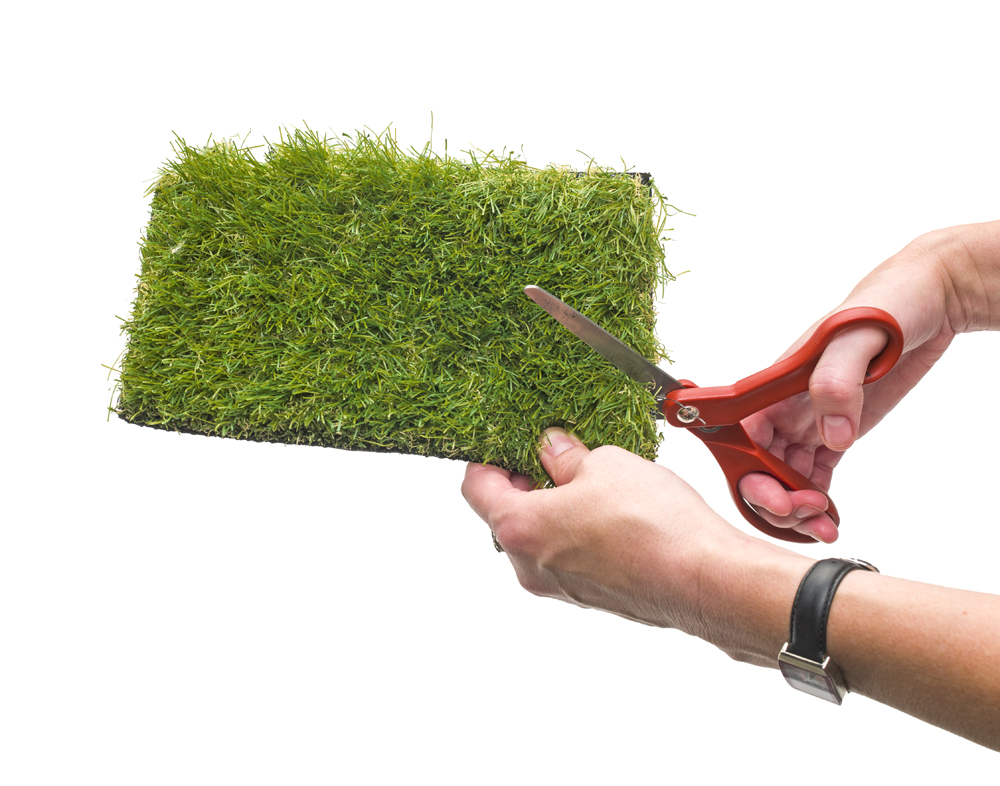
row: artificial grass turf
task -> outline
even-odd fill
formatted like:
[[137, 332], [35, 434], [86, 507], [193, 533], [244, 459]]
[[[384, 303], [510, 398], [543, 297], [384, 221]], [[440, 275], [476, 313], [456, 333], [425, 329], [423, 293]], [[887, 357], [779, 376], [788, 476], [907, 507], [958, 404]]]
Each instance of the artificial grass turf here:
[[141, 244], [141, 267], [119, 377], [118, 416], [132, 423], [211, 436], [445, 457], [491, 463], [545, 479], [536, 451], [540, 430], [556, 424], [576, 432], [590, 447], [611, 443], [653, 459], [659, 442], [651, 394], [605, 361], [523, 295], [524, 285], [536, 284], [573, 306], [654, 361], [665, 355], [655, 336], [654, 293], [670, 279], [661, 242], [668, 207], [653, 183], [644, 186], [634, 175], [591, 167], [586, 173], [555, 167], [536, 169], [513, 157], [470, 153], [468, 159], [434, 155], [429, 149], [404, 151], [389, 133], [324, 138], [311, 131], [283, 132], [260, 162], [249, 149], [230, 141], [194, 148], [180, 140], [154, 185], [150, 221]]

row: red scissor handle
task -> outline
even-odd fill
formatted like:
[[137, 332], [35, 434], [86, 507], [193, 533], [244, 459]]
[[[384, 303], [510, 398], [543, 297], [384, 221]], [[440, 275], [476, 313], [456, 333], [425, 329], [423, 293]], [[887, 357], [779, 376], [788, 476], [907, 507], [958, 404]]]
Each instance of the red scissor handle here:
[[[791, 491], [809, 489], [826, 492], [752, 441], [739, 422], [753, 413], [798, 394], [808, 392], [809, 379], [825, 349], [835, 336], [848, 329], [864, 326], [879, 327], [888, 334], [888, 346], [869, 364], [864, 384], [879, 380], [895, 365], [902, 353], [903, 339], [901, 328], [891, 315], [879, 308], [857, 307], [838, 312], [823, 322], [804, 345], [786, 359], [731, 386], [700, 388], [684, 381], [685, 388], [669, 392], [663, 404], [664, 417], [671, 425], [689, 429], [709, 447], [726, 476], [734, 502], [748, 521], [759, 530], [775, 538], [800, 543], [814, 542], [812, 538], [793, 531], [771, 525], [752, 509], [738, 492], [738, 481], [750, 472], [764, 472], [773, 476]], [[835, 524], [839, 525], [839, 515], [831, 499], [827, 512]]]

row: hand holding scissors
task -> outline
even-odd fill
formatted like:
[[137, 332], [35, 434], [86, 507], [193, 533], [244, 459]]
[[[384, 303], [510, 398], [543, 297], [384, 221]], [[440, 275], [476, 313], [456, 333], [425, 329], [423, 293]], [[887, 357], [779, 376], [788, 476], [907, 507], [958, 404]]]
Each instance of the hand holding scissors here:
[[[685, 428], [702, 440], [711, 451], [725, 474], [733, 500], [744, 517], [761, 532], [782, 540], [803, 543], [815, 542], [809, 536], [770, 524], [742, 498], [738, 489], [739, 480], [749, 473], [762, 472], [773, 476], [789, 490], [812, 490], [827, 493], [787, 464], [753, 442], [740, 424], [741, 420], [767, 407], [808, 390], [810, 376], [824, 351], [835, 336], [848, 329], [861, 326], [877, 326], [889, 335], [888, 345], [869, 365], [864, 385], [875, 381], [890, 371], [901, 355], [903, 346], [902, 331], [894, 318], [882, 309], [863, 307], [851, 308], [834, 314], [817, 327], [810, 339], [792, 355], [764, 370], [728, 386], [701, 388], [686, 380], [676, 380], [590, 320], [538, 287], [528, 286], [524, 292], [559, 322], [633, 379], [649, 385], [667, 422], [676, 427]], [[826, 513], [839, 526], [839, 514], [831, 499]]]

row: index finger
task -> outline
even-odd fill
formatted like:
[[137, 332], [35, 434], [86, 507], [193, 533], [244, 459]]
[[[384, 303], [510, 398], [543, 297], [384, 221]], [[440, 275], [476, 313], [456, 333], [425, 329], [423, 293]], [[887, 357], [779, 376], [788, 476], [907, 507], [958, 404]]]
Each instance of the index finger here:
[[845, 451], [858, 438], [864, 398], [863, 387], [870, 362], [886, 348], [887, 333], [878, 327], [859, 327], [836, 336], [825, 349], [810, 377], [809, 390], [816, 426], [825, 445], [834, 451]]
[[469, 463], [467, 467], [461, 490], [470, 507], [494, 530], [494, 524], [516, 501], [520, 495], [530, 490], [531, 482], [527, 476], [488, 464]]

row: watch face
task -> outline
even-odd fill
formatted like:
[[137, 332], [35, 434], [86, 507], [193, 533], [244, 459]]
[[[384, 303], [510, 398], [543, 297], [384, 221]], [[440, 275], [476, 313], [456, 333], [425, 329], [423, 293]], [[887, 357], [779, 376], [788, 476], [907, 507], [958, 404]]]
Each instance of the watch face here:
[[786, 680], [792, 687], [809, 694], [839, 705], [843, 702], [832, 678], [821, 671], [814, 671], [779, 659], [779, 667]]

